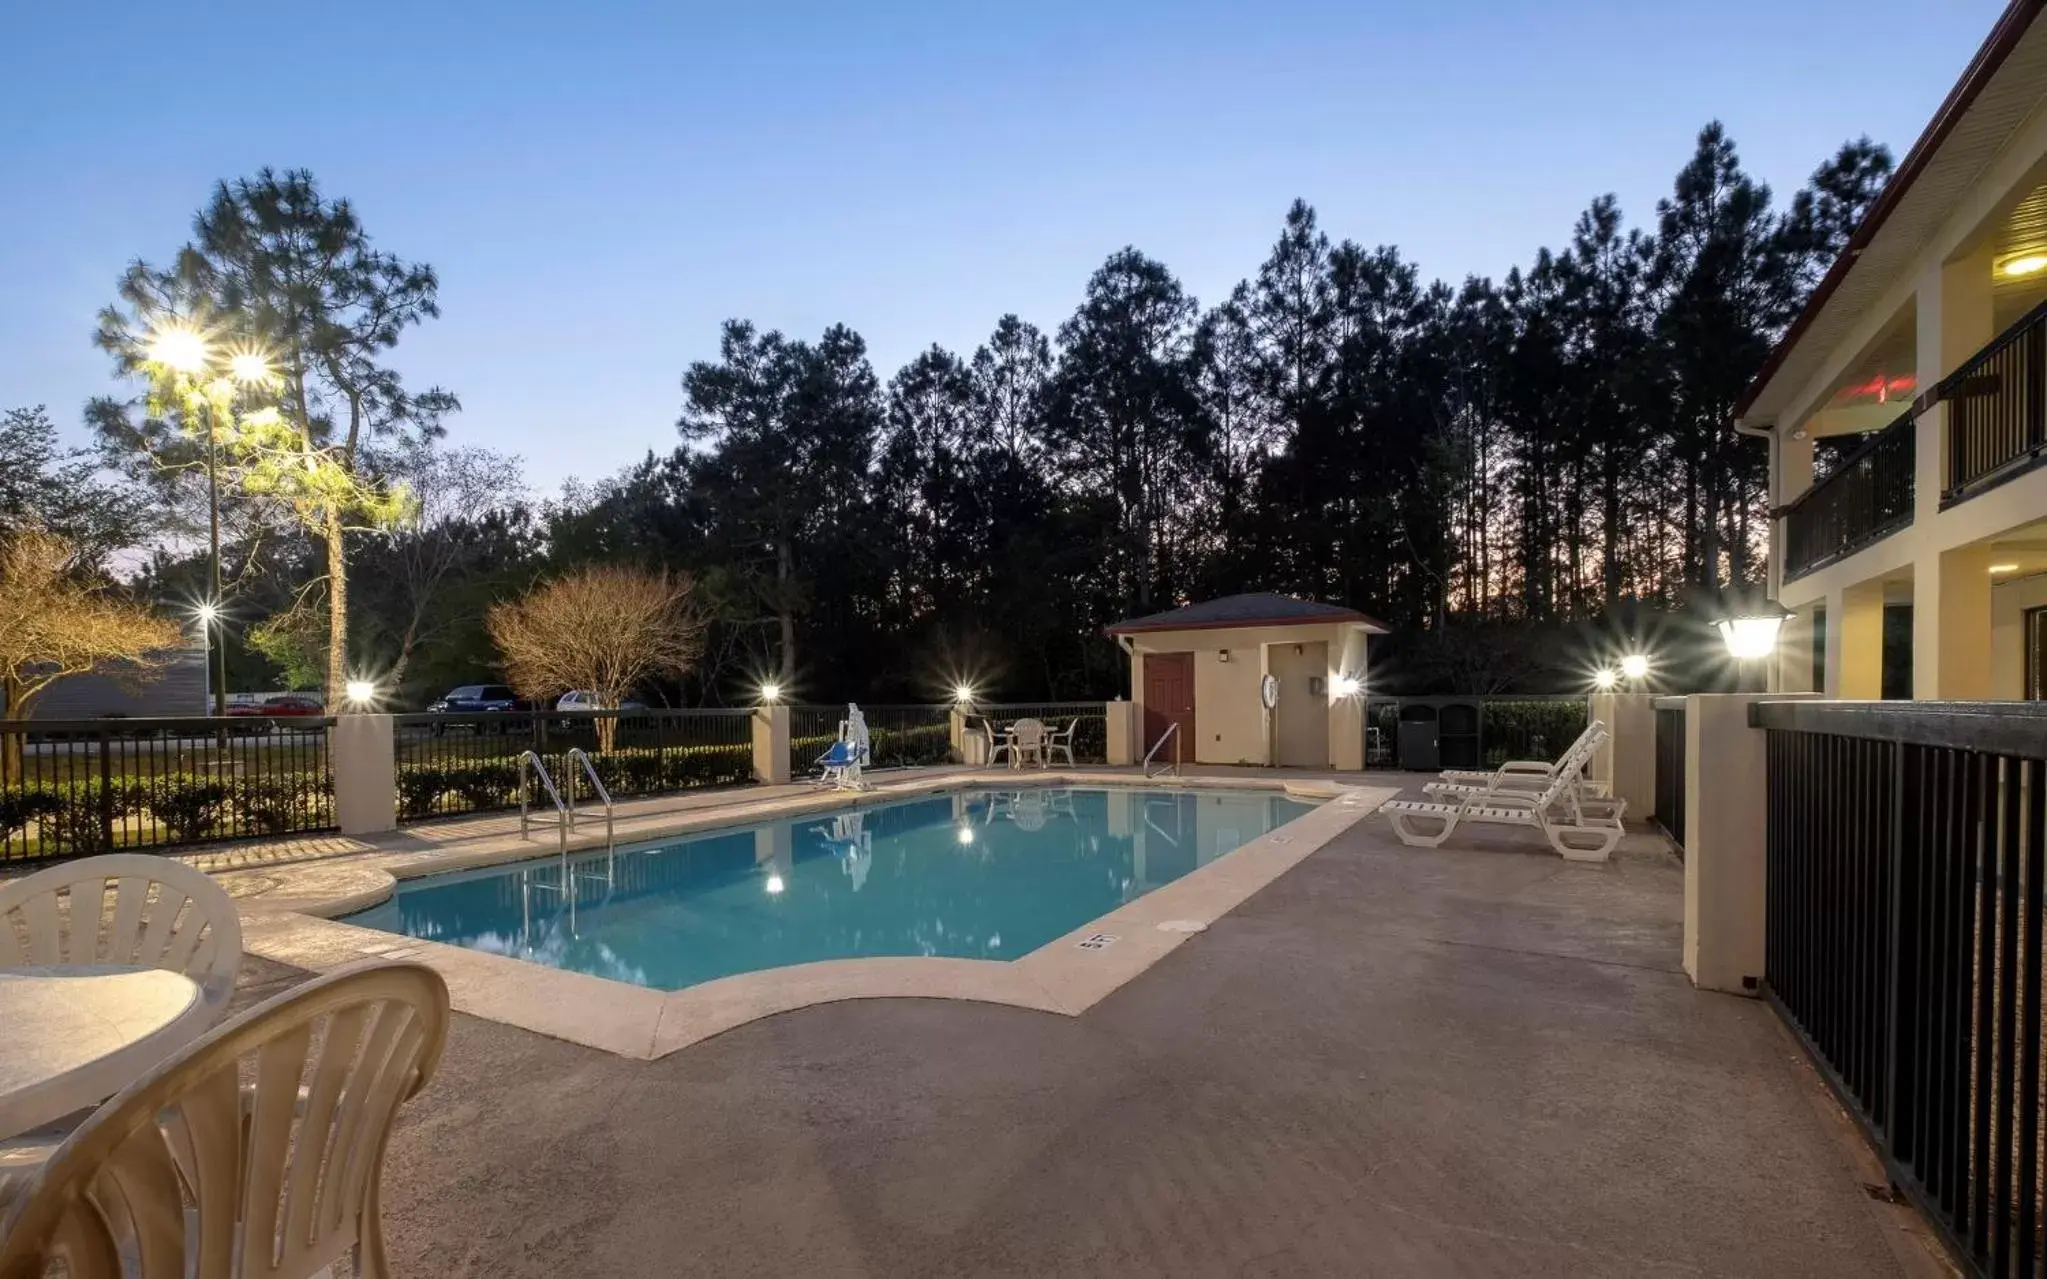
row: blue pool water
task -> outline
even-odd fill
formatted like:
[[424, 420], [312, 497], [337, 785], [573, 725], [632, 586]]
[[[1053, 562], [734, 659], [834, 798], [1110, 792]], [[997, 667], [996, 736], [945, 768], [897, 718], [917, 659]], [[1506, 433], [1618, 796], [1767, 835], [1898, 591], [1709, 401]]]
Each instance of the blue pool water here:
[[972, 791], [710, 832], [619, 853], [573, 856], [566, 875], [559, 857], [401, 883], [394, 898], [345, 922], [670, 991], [741, 972], [821, 960], [874, 956], [1016, 958], [1310, 810], [1313, 805], [1263, 792], [1043, 789]]

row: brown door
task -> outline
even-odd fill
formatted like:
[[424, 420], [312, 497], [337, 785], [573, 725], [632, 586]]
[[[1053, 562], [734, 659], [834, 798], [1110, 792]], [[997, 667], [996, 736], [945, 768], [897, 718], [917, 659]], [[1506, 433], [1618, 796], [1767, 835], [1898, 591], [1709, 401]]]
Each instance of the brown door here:
[[[1191, 763], [1195, 754], [1194, 675], [1192, 652], [1146, 653], [1144, 657], [1144, 718], [1142, 750], [1149, 751], [1171, 724], [1178, 723], [1179, 759]], [[1175, 747], [1168, 744], [1160, 759], [1172, 758]]]

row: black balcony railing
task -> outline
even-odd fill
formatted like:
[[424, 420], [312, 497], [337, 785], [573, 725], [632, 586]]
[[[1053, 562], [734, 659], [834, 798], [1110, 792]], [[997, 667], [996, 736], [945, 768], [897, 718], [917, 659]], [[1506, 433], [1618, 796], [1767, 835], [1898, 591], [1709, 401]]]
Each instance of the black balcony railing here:
[[1949, 406], [1947, 428], [1947, 474], [1942, 505], [1957, 503], [2047, 461], [2047, 314], [2047, 304], [2031, 312], [1938, 386], [1937, 397]]
[[1757, 703], [1750, 722], [1767, 730], [1765, 993], [1787, 1020], [1883, 1156], [1891, 1180], [1923, 1210], [1970, 1273], [1983, 1277], [2035, 1276], [2042, 1264], [2042, 1102], [2047, 1086], [2043, 1057], [2043, 897], [2047, 876], [2047, 708], [2001, 703], [1848, 704], [1809, 702]]
[[1793, 579], [1838, 560], [1912, 524], [1914, 508], [1915, 426], [1910, 409], [1888, 426], [1876, 432], [1785, 510], [1785, 579]]

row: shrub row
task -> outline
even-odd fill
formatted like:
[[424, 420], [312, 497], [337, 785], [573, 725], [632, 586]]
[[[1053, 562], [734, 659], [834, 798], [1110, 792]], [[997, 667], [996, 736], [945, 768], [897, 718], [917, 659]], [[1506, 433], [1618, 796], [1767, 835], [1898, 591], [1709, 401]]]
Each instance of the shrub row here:
[[[614, 798], [751, 781], [754, 772], [751, 744], [714, 745], [631, 748], [590, 754], [594, 769]], [[513, 758], [400, 765], [396, 776], [400, 817], [414, 820], [435, 815], [508, 808], [518, 805], [519, 761]], [[571, 769], [565, 752], [542, 756], [557, 785], [565, 785]]]
[[[896, 767], [949, 763], [952, 758], [949, 724], [940, 723], [900, 729], [869, 729], [870, 760], [873, 767]], [[817, 759], [828, 751], [836, 740], [836, 732], [792, 737], [790, 753], [793, 773], [800, 778], [815, 771]]]
[[0, 795], [0, 845], [9, 844], [33, 825], [38, 855], [95, 853], [114, 847], [141, 847], [247, 834], [280, 834], [326, 827], [332, 823], [331, 784], [324, 775], [292, 774], [223, 777], [186, 773], [168, 773], [150, 777], [117, 780], [104, 786], [96, 779], [67, 784], [31, 783]]

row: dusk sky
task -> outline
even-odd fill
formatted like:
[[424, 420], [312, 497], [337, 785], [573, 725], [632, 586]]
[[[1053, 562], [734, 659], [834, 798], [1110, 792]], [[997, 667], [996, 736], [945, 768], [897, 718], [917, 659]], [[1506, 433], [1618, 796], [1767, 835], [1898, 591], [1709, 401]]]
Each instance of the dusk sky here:
[[682, 371], [715, 351], [720, 321], [736, 315], [803, 337], [841, 321], [863, 333], [881, 379], [930, 342], [969, 354], [1006, 310], [1055, 331], [1104, 257], [1127, 243], [1165, 261], [1206, 305], [1259, 266], [1294, 196], [1310, 200], [1331, 236], [1397, 245], [1430, 276], [1498, 275], [1562, 240], [1592, 197], [1613, 191], [1633, 223], [1647, 223], [1703, 123], [1717, 116], [1782, 202], [1844, 139], [1866, 132], [1902, 156], [1999, 13], [2002, 0], [1744, 0], [1654, 5], [1618, 0], [1264, 0], [1260, 3], [1070, 0], [983, 4], [401, 4], [378, 1], [337, 7], [53, 4], [15, 7], [0, 64], [0, 281], [0, 407], [43, 403], [75, 439], [84, 400], [118, 389], [89, 335], [128, 260], [170, 260], [214, 181], [270, 166], [311, 168], [328, 195], [351, 198], [380, 247], [439, 270], [443, 318], [409, 333], [394, 360], [414, 388], [442, 384], [464, 401], [450, 436], [524, 456], [530, 485], [545, 494], [571, 473], [591, 480], [674, 443]]

